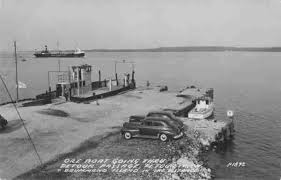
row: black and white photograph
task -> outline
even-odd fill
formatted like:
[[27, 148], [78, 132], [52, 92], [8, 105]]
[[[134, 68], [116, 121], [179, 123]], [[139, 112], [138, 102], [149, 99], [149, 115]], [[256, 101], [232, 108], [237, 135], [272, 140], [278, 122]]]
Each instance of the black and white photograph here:
[[157, 180], [281, 180], [281, 4], [281, 0], [0, 0], [0, 180]]

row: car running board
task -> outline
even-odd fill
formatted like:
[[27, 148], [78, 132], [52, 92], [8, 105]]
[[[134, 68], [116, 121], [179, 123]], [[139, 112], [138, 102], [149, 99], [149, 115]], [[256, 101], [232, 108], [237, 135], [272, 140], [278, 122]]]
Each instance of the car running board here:
[[157, 136], [143, 135], [135, 135], [131, 137], [144, 138], [156, 139], [160, 138]]

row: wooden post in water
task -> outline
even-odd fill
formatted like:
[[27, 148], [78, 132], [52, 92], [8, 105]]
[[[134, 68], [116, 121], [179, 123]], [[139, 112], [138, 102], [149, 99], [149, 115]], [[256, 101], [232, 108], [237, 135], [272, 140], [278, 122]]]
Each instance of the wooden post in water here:
[[119, 85], [118, 80], [118, 76], [116, 72], [115, 76], [116, 80], [116, 85], [118, 86]]
[[128, 75], [124, 74], [124, 87], [128, 86], [127, 85], [127, 76]]
[[98, 71], [99, 77], [99, 87], [101, 87], [101, 71], [100, 70]]
[[134, 87], [136, 86], [135, 81], [135, 71], [133, 69], [132, 74], [132, 83]]

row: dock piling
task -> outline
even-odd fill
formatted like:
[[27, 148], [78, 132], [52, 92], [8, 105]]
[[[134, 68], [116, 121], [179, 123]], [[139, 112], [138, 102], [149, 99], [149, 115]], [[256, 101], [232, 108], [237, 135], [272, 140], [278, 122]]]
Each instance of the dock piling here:
[[118, 77], [117, 73], [115, 73], [116, 85], [118, 86], [119, 85], [118, 81]]
[[98, 71], [99, 77], [99, 87], [101, 87], [101, 71], [100, 70]]

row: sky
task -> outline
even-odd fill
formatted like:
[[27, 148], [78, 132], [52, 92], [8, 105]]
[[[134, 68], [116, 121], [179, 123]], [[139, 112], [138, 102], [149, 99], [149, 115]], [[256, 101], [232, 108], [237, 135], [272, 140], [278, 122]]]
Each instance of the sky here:
[[247, 46], [264, 47], [281, 46], [281, 0], [0, 0], [0, 50], [10, 50], [13, 46], [13, 41], [17, 40], [19, 50], [28, 50], [41, 49], [45, 44], [51, 49], [56, 49], [58, 43], [60, 49], [73, 49], [77, 47], [84, 49], [98, 49], [103, 48], [118, 49], [127, 48], [131, 49], [148, 48], [154, 48], [168, 46]]

